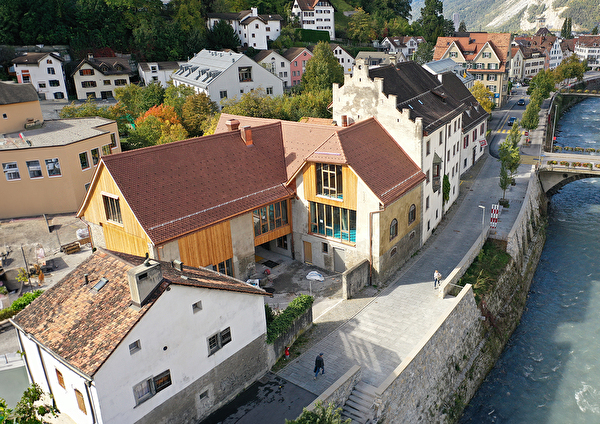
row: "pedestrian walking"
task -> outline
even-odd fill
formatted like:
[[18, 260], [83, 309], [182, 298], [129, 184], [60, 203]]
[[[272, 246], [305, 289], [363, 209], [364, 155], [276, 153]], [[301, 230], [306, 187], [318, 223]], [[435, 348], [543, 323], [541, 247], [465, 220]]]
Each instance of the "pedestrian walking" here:
[[324, 366], [323, 353], [321, 353], [316, 357], [315, 361], [315, 365], [314, 370], [315, 374], [314, 379], [316, 380], [320, 369], [322, 372], [322, 376], [324, 373]]
[[441, 273], [437, 270], [435, 270], [434, 275], [434, 289], [437, 289], [440, 284], [441, 286], [441, 281], [442, 277]]

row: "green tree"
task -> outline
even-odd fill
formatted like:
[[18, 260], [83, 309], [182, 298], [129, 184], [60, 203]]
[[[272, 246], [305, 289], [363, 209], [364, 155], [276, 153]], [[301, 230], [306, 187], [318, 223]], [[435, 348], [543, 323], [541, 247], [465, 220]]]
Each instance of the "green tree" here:
[[565, 39], [568, 38], [567, 33], [568, 18], [564, 18], [566, 19], [563, 22], [563, 24], [561, 30], [561, 37]]
[[450, 181], [448, 174], [444, 174], [442, 187], [443, 189], [443, 204], [447, 203], [449, 201], [450, 195], [451, 186]]
[[566, 80], [566, 84], [568, 84], [568, 80], [574, 78], [578, 81], [582, 81], [586, 69], [586, 65], [580, 61], [576, 54], [574, 54], [562, 60], [564, 61], [554, 70], [554, 74], [555, 80], [562, 82]]
[[333, 83], [337, 83], [342, 84], [344, 80], [344, 74], [343, 69], [334, 55], [328, 43], [322, 41], [318, 43], [314, 49], [312, 58], [307, 62], [305, 71], [302, 77], [302, 83], [304, 90], [309, 91], [327, 90], [331, 89]]
[[427, 42], [423, 42], [418, 45], [417, 49], [413, 55], [412, 60], [416, 62], [421, 65], [429, 62], [433, 60], [434, 48], [434, 44]]
[[8, 408], [6, 401], [0, 397], [0, 424], [43, 424], [48, 417], [58, 417], [58, 409], [51, 404], [39, 404], [44, 393], [38, 385], [35, 383], [25, 390], [20, 400], [14, 409]]
[[188, 96], [192, 96], [195, 92], [193, 88], [189, 86], [181, 84], [176, 87], [170, 79], [165, 90], [164, 101], [165, 106], [172, 106], [176, 113], [179, 118], [182, 119], [183, 106]]
[[491, 112], [495, 105], [494, 100], [493, 93], [483, 85], [480, 81], [476, 81], [474, 85], [469, 89], [471, 93], [487, 113]]
[[240, 98], [228, 98], [221, 101], [222, 111], [224, 113], [254, 117], [271, 118], [275, 118], [275, 103], [272, 97], [266, 95], [266, 91], [260, 88], [243, 94]]
[[555, 85], [555, 76], [553, 70], [541, 70], [531, 81], [527, 91], [531, 96], [533, 92], [537, 91], [543, 100], [544, 99], [548, 98], [550, 94], [554, 89]]
[[382, 35], [383, 37], [388, 36], [399, 36], [412, 35], [413, 31], [412, 27], [407, 19], [401, 18], [395, 18], [391, 20], [384, 23], [381, 36]]
[[331, 403], [325, 408], [320, 400], [318, 401], [313, 411], [310, 411], [305, 408], [300, 416], [294, 420], [285, 419], [285, 424], [350, 424], [351, 419], [342, 420], [341, 415], [342, 408], [337, 408]]
[[189, 135], [193, 137], [202, 135], [206, 121], [218, 112], [218, 105], [209, 98], [206, 94], [202, 92], [187, 97], [182, 108], [182, 123]]
[[207, 34], [207, 41], [210, 48], [214, 50], [228, 49], [237, 49], [241, 43], [239, 38], [232, 26], [228, 24], [228, 22], [224, 20], [219, 20]]
[[348, 29], [347, 31], [349, 38], [362, 43], [368, 42], [375, 38], [376, 35], [371, 16], [361, 8], [358, 8], [358, 11], [350, 17], [348, 24]]
[[533, 95], [523, 115], [520, 123], [523, 128], [530, 130], [537, 129], [539, 122], [539, 113], [541, 109], [541, 102], [540, 95]]
[[599, 33], [599, 27], [597, 24], [592, 30], [591, 34], [594, 35], [598, 35]]
[[505, 141], [500, 144], [499, 149], [499, 155], [502, 166], [508, 172], [511, 182], [521, 162], [520, 153], [518, 143], [521, 137], [519, 126], [519, 122], [515, 122], [510, 132]]
[[153, 106], [157, 106], [163, 103], [165, 91], [159, 83], [153, 83], [145, 87], [141, 87], [135, 84], [130, 84], [123, 87], [117, 87], [115, 90], [115, 97], [119, 102], [116, 107], [117, 113], [120, 117], [128, 114], [135, 118], [144, 113]]
[[452, 21], [445, 19], [443, 15], [443, 2], [440, 0], [425, 0], [425, 6], [421, 10], [421, 16], [416, 23], [419, 28], [419, 32], [425, 39], [427, 41], [435, 45], [438, 37], [443, 36], [451, 36], [454, 32], [454, 27]]
[[135, 129], [131, 130], [128, 137], [127, 142], [129, 148], [133, 149], [150, 146], [158, 144], [164, 144], [180, 140], [186, 139], [189, 135], [179, 120], [173, 107], [162, 105], [156, 106], [149, 109], [144, 115], [135, 120]]
[[464, 20], [462, 20], [459, 25], [458, 32], [461, 33], [466, 33], [467, 31], [467, 29], [466, 24]]
[[502, 163], [501, 163], [499, 183], [500, 188], [503, 190], [503, 194], [502, 198], [505, 199], [505, 193], [512, 181], [512, 179], [509, 175], [507, 170], [504, 164]]

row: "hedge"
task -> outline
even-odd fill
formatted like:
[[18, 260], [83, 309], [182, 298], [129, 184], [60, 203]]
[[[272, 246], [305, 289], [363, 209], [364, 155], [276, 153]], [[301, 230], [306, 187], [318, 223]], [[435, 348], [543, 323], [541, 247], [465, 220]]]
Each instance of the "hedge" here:
[[330, 37], [328, 31], [318, 30], [300, 29], [296, 29], [297, 33], [299, 34], [300, 38], [303, 42], [316, 43], [320, 41], [330, 42]]
[[0, 310], [0, 321], [13, 317], [15, 315], [36, 299], [38, 297], [42, 294], [42, 290], [35, 290], [37, 291], [27, 293], [13, 302], [10, 307]]
[[303, 314], [310, 308], [311, 308], [314, 301], [314, 297], [307, 295], [300, 295], [292, 301], [284, 311], [273, 319], [270, 323], [267, 324], [267, 343], [273, 343], [278, 337], [286, 332], [292, 325], [295, 319], [299, 317]]

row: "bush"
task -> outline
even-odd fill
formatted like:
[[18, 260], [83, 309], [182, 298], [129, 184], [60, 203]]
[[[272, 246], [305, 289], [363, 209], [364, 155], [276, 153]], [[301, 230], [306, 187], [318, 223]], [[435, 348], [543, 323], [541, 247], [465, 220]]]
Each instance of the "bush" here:
[[0, 321], [13, 317], [15, 315], [43, 293], [41, 290], [37, 290], [34, 292], [30, 292], [25, 294], [13, 302], [10, 307], [0, 310]]
[[266, 321], [267, 327], [272, 323], [275, 318], [275, 315], [271, 307], [267, 304], [265, 304], [265, 309]]
[[287, 331], [291, 326], [294, 320], [311, 308], [314, 301], [314, 297], [307, 295], [300, 295], [292, 301], [284, 311], [273, 319], [271, 323], [267, 325], [267, 343], [273, 343], [279, 336]]

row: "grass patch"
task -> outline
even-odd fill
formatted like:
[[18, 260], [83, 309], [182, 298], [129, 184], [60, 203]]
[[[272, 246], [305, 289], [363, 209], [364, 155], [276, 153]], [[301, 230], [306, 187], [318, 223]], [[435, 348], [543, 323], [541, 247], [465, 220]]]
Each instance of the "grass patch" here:
[[478, 305], [482, 297], [490, 291], [494, 287], [497, 282], [499, 277], [511, 259], [510, 255], [506, 252], [505, 243], [495, 240], [487, 240], [482, 249], [462, 278], [458, 281], [458, 285], [463, 287], [467, 284], [472, 284], [474, 293]]

